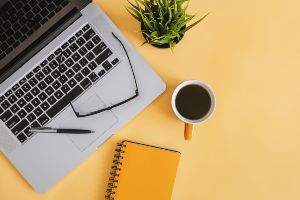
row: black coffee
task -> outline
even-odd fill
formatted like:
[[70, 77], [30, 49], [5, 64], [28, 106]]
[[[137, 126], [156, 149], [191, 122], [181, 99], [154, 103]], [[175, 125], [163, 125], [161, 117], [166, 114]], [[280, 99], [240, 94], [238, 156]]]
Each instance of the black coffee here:
[[200, 119], [206, 115], [209, 111], [211, 106], [211, 99], [209, 94], [206, 89], [198, 85], [190, 85], [183, 87], [178, 93], [175, 102], [176, 107], [179, 113], [186, 118], [192, 120], [196, 120]]

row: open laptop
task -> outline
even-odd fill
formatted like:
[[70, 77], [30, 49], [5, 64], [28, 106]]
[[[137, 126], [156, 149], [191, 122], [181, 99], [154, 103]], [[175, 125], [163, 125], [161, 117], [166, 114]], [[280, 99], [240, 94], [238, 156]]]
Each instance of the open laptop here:
[[[86, 0], [1, 0], [0, 21], [0, 149], [37, 192], [41, 193], [48, 190], [115, 133], [148, 105], [165, 90], [165, 84], [130, 44], [123, 35], [101, 9], [97, 5]], [[82, 118], [76, 117], [70, 105], [66, 101], [66, 94], [72, 94], [70, 98], [76, 110], [83, 112], [90, 112], [113, 105], [134, 94], [135, 90], [135, 84], [130, 66], [130, 60], [136, 77], [136, 81], [139, 91], [138, 97], [122, 105], [96, 115]], [[33, 134], [29, 131], [30, 127], [45, 127], [86, 129], [96, 131], [96, 133], [82, 135], [40, 134]], [[56, 73], [58, 66], [60, 73]], [[57, 60], [60, 54], [62, 59]]]

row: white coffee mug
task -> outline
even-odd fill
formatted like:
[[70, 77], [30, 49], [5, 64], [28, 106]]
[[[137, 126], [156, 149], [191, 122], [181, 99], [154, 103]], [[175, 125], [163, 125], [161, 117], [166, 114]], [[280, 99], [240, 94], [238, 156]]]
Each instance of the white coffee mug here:
[[[174, 112], [177, 117], [185, 123], [184, 139], [188, 140], [192, 140], [191, 139], [193, 135], [194, 125], [199, 124], [205, 121], [211, 116], [215, 109], [216, 105], [216, 101], [214, 93], [210, 86], [205, 83], [198, 80], [188, 80], [184, 82], [177, 86], [173, 93], [171, 103], [172, 101], [172, 107]], [[190, 85], [198, 85], [204, 89], [205, 89], [209, 96], [211, 101], [211, 105], [208, 111], [205, 115], [198, 119], [194, 120], [189, 119], [181, 115], [178, 110], [176, 106], [176, 98], [180, 90], [185, 87]], [[201, 106], [201, 104], [198, 105]]]

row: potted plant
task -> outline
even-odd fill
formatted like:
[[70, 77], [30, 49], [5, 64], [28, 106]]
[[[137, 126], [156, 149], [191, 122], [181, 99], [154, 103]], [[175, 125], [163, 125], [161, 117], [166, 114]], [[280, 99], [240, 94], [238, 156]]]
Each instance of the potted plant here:
[[182, 39], [185, 33], [200, 22], [207, 17], [208, 13], [200, 19], [193, 23], [189, 25], [188, 24], [196, 15], [190, 15], [186, 13], [188, 6], [189, 0], [135, 0], [135, 4], [129, 1], [128, 2], [132, 6], [126, 7], [127, 11], [137, 20], [141, 23], [141, 32], [146, 41], [142, 44], [148, 43], [156, 47], [161, 48], [169, 48], [173, 49], [178, 42]]

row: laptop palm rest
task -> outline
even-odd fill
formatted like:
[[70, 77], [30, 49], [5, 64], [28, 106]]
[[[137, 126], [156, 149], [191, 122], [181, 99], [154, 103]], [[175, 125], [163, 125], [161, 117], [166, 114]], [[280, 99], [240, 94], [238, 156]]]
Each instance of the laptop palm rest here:
[[[59, 126], [60, 128], [83, 129], [92, 130], [96, 133], [86, 134], [68, 134], [67, 136], [77, 147], [80, 151], [84, 151], [88, 147], [96, 140], [112, 127], [118, 122], [118, 118], [114, 114], [112, 111], [106, 111], [89, 117], [77, 118], [73, 112], [70, 108], [67, 112], [71, 112], [73, 113], [66, 113], [65, 117], [60, 120], [61, 122]], [[98, 110], [106, 106], [97, 94], [91, 96], [83, 103], [79, 106], [75, 105], [76, 110], [81, 113], [86, 113]]]

